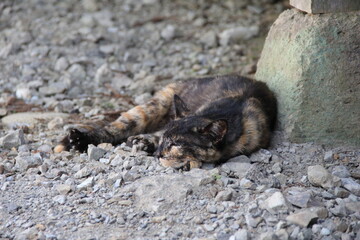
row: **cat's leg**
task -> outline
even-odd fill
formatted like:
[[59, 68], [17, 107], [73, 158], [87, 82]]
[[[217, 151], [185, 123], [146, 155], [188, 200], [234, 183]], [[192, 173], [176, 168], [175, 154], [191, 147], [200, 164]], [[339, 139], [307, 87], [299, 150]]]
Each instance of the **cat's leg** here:
[[127, 145], [131, 147], [135, 145], [139, 148], [138, 149], [145, 151], [152, 154], [153, 153], [155, 152], [159, 145], [159, 140], [161, 136], [163, 133], [163, 131], [162, 130], [154, 133], [145, 134], [141, 134], [133, 136], [130, 136], [127, 140]]
[[98, 144], [104, 142], [111, 143], [114, 145], [121, 143], [130, 136], [136, 135], [142, 133], [155, 131], [162, 127], [166, 122], [166, 116], [168, 116], [173, 102], [173, 98], [177, 91], [180, 91], [181, 84], [170, 84], [155, 94], [155, 96], [146, 103], [135, 107], [121, 114], [121, 115], [115, 122], [107, 123], [102, 121], [86, 124], [78, 124], [69, 128], [69, 133], [53, 151], [58, 152], [65, 150], [69, 150], [73, 148], [80, 151], [85, 151], [88, 144]]

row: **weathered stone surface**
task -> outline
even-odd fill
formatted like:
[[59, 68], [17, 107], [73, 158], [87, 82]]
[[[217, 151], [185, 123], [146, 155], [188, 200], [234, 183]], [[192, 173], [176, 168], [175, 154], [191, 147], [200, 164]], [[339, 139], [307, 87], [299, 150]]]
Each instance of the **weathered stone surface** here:
[[295, 142], [314, 141], [331, 144], [344, 143], [360, 145], [360, 127], [359, 123], [360, 112], [354, 109], [360, 109], [360, 100], [359, 96], [360, 88], [360, 73], [358, 69], [360, 62], [360, 41], [359, 32], [353, 29], [360, 29], [360, 15], [356, 12], [319, 15], [306, 15], [294, 9], [283, 12], [273, 25], [268, 35], [257, 69], [256, 78], [265, 81], [278, 97], [280, 127], [285, 130], [288, 138]]
[[25, 112], [21, 113], [17, 113], [9, 115], [1, 119], [3, 124], [9, 126], [9, 127], [13, 125], [20, 124], [33, 124], [40, 120], [49, 120], [57, 117], [66, 118], [69, 116], [68, 114], [51, 112], [42, 112], [44, 113], [36, 112]]
[[40, 155], [33, 155], [29, 156], [18, 156], [15, 158], [16, 160], [15, 168], [19, 171], [26, 171], [27, 169], [36, 167], [42, 164], [43, 161]]
[[303, 211], [289, 215], [286, 219], [288, 222], [296, 224], [302, 227], [307, 227], [310, 223], [310, 222], [315, 220], [319, 217], [318, 216], [315, 212], [309, 210], [305, 210]]
[[21, 145], [26, 143], [26, 141], [24, 135], [23, 130], [19, 129], [11, 132], [4, 136], [5, 137], [0, 138], [0, 147], [4, 147], [5, 148], [10, 149], [14, 147], [17, 147]]
[[290, 0], [290, 5], [294, 6], [300, 10], [310, 13], [329, 13], [342, 12], [355, 11], [360, 10], [360, 2], [355, 0], [322, 0], [304, 0], [300, 1], [296, 0]]
[[286, 200], [281, 192], [275, 192], [274, 194], [267, 199], [266, 198], [265, 204], [265, 208], [271, 213], [275, 213], [282, 210], [287, 210], [288, 208], [286, 201]]
[[316, 186], [320, 186], [327, 189], [332, 187], [334, 184], [332, 175], [322, 166], [318, 165], [314, 165], [316, 166], [309, 166], [308, 169], [308, 178], [311, 184], [315, 185]]

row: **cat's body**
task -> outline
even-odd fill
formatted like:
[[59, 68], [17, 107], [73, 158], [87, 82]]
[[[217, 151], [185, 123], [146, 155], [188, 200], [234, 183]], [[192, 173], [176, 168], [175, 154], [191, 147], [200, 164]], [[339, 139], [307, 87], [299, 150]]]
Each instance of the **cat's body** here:
[[113, 144], [119, 144], [130, 136], [162, 130], [160, 141], [156, 143], [156, 138], [140, 137], [134, 137], [129, 140], [143, 141], [149, 145], [153, 144], [156, 150], [155, 154], [163, 165], [177, 168], [182, 167], [200, 167], [202, 162], [219, 162], [241, 154], [250, 154], [258, 149], [267, 147], [270, 139], [270, 133], [275, 124], [277, 110], [275, 97], [264, 83], [235, 75], [194, 79], [169, 85], [157, 93], [148, 103], [135, 107], [124, 113], [114, 122], [108, 123], [100, 121], [87, 124], [81, 124], [74, 126], [55, 151], [68, 150], [73, 147], [81, 151], [86, 150], [88, 143], [97, 144], [103, 142], [109, 142]]

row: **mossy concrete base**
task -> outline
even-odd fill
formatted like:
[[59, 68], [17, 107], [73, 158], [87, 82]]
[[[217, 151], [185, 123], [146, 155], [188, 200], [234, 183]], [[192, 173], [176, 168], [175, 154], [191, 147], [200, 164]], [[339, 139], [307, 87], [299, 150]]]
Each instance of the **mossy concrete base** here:
[[256, 78], [266, 82], [276, 94], [278, 99], [280, 128], [284, 130], [289, 140], [296, 142], [303, 142], [314, 141], [329, 144], [337, 144], [342, 143], [360, 146], [360, 12], [338, 13], [315, 15], [305, 14], [293, 8], [282, 13], [273, 25], [268, 35], [257, 69]]

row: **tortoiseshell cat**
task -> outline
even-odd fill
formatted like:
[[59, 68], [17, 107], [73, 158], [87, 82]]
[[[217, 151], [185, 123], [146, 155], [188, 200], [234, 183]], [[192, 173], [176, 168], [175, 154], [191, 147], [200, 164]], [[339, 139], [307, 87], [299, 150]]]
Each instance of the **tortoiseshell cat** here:
[[[270, 134], [275, 125], [277, 111], [276, 100], [273, 94], [268, 88], [265, 83], [236, 75], [221, 76], [192, 79], [182, 82], [170, 84], [155, 94], [153, 98], [145, 104], [137, 106], [124, 113], [115, 121], [110, 123], [102, 121], [76, 125], [70, 129], [69, 133], [55, 149], [56, 152], [73, 148], [82, 151], [86, 150], [88, 144], [96, 144], [107, 142], [116, 145], [128, 139], [129, 144], [141, 141], [148, 146], [148, 150], [153, 150], [163, 166], [168, 166], [187, 169], [201, 166], [202, 162], [220, 162], [241, 154], [249, 154], [261, 148], [266, 148], [269, 144]], [[131, 137], [143, 133], [150, 133], [161, 130], [160, 139], [148, 134]]]

